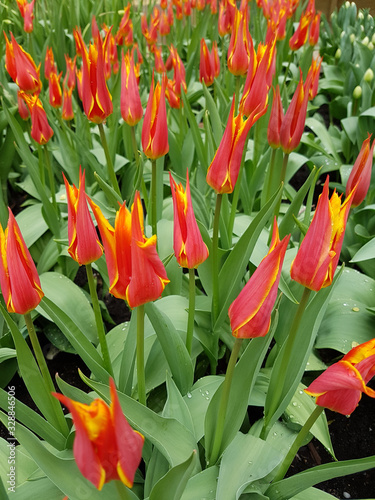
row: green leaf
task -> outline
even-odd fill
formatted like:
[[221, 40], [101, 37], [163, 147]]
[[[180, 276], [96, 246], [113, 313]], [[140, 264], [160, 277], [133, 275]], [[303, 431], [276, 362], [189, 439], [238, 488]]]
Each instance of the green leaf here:
[[103, 361], [95, 348], [83, 333], [71, 319], [70, 316], [63, 311], [50, 300], [44, 296], [37, 309], [50, 317], [52, 320], [57, 325], [67, 338], [76, 351], [88, 367], [99, 380], [108, 380], [109, 375], [103, 366]]
[[198, 158], [203, 168], [204, 172], [207, 172], [208, 166], [207, 157], [204, 145], [202, 139], [200, 130], [197, 123], [194, 115], [191, 109], [190, 104], [186, 96], [183, 91], [181, 95], [184, 104], [184, 108], [190, 127], [193, 137], [193, 139]]
[[[143, 434], [147, 440], [150, 440], [159, 450], [168, 461], [172, 467], [186, 461], [197, 447], [197, 443], [191, 433], [181, 423], [174, 419], [169, 418], [165, 418], [157, 414], [137, 401], [122, 393], [118, 392], [120, 404], [125, 415], [131, 426]], [[82, 378], [89, 387], [96, 391], [98, 395], [109, 402], [109, 387], [103, 384], [94, 381], [81, 374]]]
[[[41, 286], [46, 298], [52, 302], [71, 319], [87, 338], [91, 342], [96, 344], [98, 340], [94, 313], [90, 304], [82, 290], [64, 275], [56, 272], [48, 272], [40, 275]], [[39, 312], [45, 317], [50, 320], [52, 319], [43, 310]]]
[[254, 218], [247, 229], [238, 241], [225, 262], [219, 274], [219, 308], [220, 312], [214, 327], [215, 332], [222, 324], [226, 318], [229, 305], [235, 298], [240, 290], [240, 285], [242, 280], [252, 252], [260, 234], [266, 224], [270, 218], [274, 208], [282, 193], [282, 187], [280, 187], [273, 197], [266, 203], [262, 209]]
[[325, 126], [321, 122], [314, 118], [306, 118], [306, 126], [310, 128], [313, 131], [320, 141], [324, 148], [327, 153], [333, 156], [338, 163], [342, 163], [339, 155], [337, 152], [333, 142], [331, 136]]
[[369, 260], [375, 258], [375, 238], [372, 238], [371, 240], [367, 242], [364, 246], [360, 248], [352, 258], [350, 262], [354, 263]]
[[189, 355], [185, 345], [169, 317], [159, 309], [157, 303], [147, 303], [145, 306], [145, 311], [152, 324], [161, 345], [171, 371], [173, 377], [177, 386], [183, 395], [191, 388], [193, 381], [193, 366]]
[[42, 212], [42, 204], [36, 204], [28, 207], [22, 210], [16, 217], [17, 222], [20, 228], [26, 244], [28, 248], [39, 239], [48, 229], [48, 227], [43, 217]]
[[238, 433], [232, 442], [225, 451], [222, 458], [219, 475], [216, 498], [218, 500], [237, 500], [245, 488], [251, 483], [264, 477], [277, 467], [282, 458], [281, 454], [276, 451], [270, 444], [257, 437], [247, 434]]
[[216, 148], [218, 147], [221, 141], [223, 134], [221, 119], [216, 105], [211, 95], [203, 81], [202, 85], [205, 98], [206, 102], [206, 107], [209, 112], [213, 133], [216, 144]]
[[196, 500], [199, 498], [203, 498], [207, 500], [216, 500], [216, 494], [217, 480], [219, 469], [217, 466], [213, 466], [207, 469], [206, 469], [189, 479], [187, 486], [180, 500]]
[[4, 348], [0, 348], [0, 363], [1, 363], [9, 359], [15, 358], [17, 356], [16, 354], [16, 350], [11, 348], [3, 347]]
[[300, 473], [271, 485], [266, 492], [270, 500], [287, 500], [292, 498], [299, 493], [314, 485], [327, 480], [364, 471], [375, 467], [375, 456], [371, 456], [366, 458], [338, 462], [321, 465]]
[[173, 380], [167, 372], [167, 377], [166, 381], [168, 397], [163, 410], [163, 417], [167, 417], [174, 418], [177, 420], [193, 434], [194, 434], [194, 425], [186, 402], [182, 396]]
[[180, 500], [187, 483], [196, 464], [197, 454], [196, 450], [194, 450], [189, 458], [184, 462], [170, 469], [165, 476], [161, 478], [152, 490], [149, 499], [152, 500]]

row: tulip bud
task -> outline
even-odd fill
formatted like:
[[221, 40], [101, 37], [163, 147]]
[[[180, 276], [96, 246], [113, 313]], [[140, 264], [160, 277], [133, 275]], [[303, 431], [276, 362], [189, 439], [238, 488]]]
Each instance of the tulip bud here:
[[374, 44], [370, 41], [368, 45], [368, 48], [372, 51], [374, 48]]
[[368, 36], [365, 36], [362, 41], [362, 44], [366, 46], [368, 45], [369, 41], [369, 40]]
[[370, 68], [368, 68], [365, 73], [363, 79], [368, 83], [369, 83], [373, 80], [374, 76], [374, 73], [372, 69]]
[[351, 33], [349, 38], [351, 43], [354, 43], [355, 39], [356, 38], [354, 33]]
[[362, 90], [361, 86], [357, 85], [353, 91], [353, 98], [356, 99], [360, 99], [362, 95]]
[[338, 48], [335, 54], [335, 58], [338, 59], [342, 58], [341, 57], [341, 55], [342, 53], [340, 48]]

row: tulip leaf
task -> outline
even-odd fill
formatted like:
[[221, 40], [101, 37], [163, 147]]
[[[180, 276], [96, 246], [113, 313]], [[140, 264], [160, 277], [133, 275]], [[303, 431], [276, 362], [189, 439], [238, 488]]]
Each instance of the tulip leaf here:
[[[63, 449], [65, 444], [66, 438], [54, 427], [40, 415], [33, 410], [28, 406], [16, 399], [17, 421], [27, 425], [28, 428], [45, 440], [57, 449]], [[0, 388], [0, 406], [4, 411], [8, 411], [8, 393]]]
[[168, 397], [163, 410], [163, 417], [169, 417], [177, 419], [177, 420], [194, 434], [194, 425], [187, 404], [170, 375], [167, 372], [167, 377], [166, 381]]
[[250, 434], [237, 433], [231, 444], [225, 450], [222, 457], [217, 487], [216, 500], [237, 500], [245, 488], [251, 483], [267, 476], [280, 462], [282, 458], [281, 454], [267, 442]]
[[196, 119], [191, 109], [190, 104], [187, 97], [183, 91], [181, 95], [184, 104], [184, 108], [190, 127], [193, 137], [193, 139], [198, 158], [203, 168], [204, 172], [206, 172], [208, 168], [207, 156], [205, 150], [200, 130], [196, 121]]
[[0, 478], [0, 497], [4, 500], [9, 500], [9, 496], [8, 496], [6, 491], [1, 477]]
[[[168, 461], [172, 467], [186, 461], [193, 451], [197, 448], [197, 444], [193, 436], [190, 431], [175, 419], [162, 417], [153, 411], [132, 398], [118, 391], [120, 404], [125, 415], [131, 426], [143, 434], [147, 440], [154, 444]], [[81, 377], [87, 385], [93, 389], [102, 398], [109, 402], [109, 387], [103, 384], [94, 381], [81, 374]]]
[[211, 125], [212, 125], [213, 134], [217, 148], [222, 138], [223, 134], [222, 126], [220, 116], [218, 112], [217, 107], [203, 80], [202, 85], [204, 94], [206, 102], [206, 107], [209, 112]]
[[28, 207], [21, 211], [16, 217], [17, 222], [19, 226], [23, 237], [28, 248], [37, 241], [48, 229], [48, 227], [42, 215], [42, 204], [35, 204]]
[[217, 476], [218, 478], [219, 469], [216, 465], [202, 471], [190, 478], [184, 491], [182, 495], [181, 500], [196, 500], [199, 498], [203, 498], [207, 500], [215, 500], [216, 498]]
[[33, 400], [41, 412], [46, 418], [56, 429], [60, 428], [59, 422], [56, 417], [52, 401], [34, 357], [27, 343], [11, 317], [1, 303], [0, 306], [0, 311], [4, 318], [11, 332], [17, 353], [18, 365], [23, 380]]
[[171, 371], [174, 380], [177, 386], [183, 395], [191, 388], [193, 380], [193, 366], [189, 355], [185, 345], [170, 318], [158, 307], [157, 303], [147, 303], [145, 306], [145, 311], [152, 324], [161, 345]]
[[95, 348], [74, 322], [69, 315], [60, 309], [59, 307], [46, 297], [44, 297], [40, 303], [37, 309], [41, 312], [49, 317], [60, 329], [88, 367], [99, 380], [108, 380], [109, 375], [103, 366], [103, 361]]
[[184, 462], [172, 468], [156, 483], [151, 492], [149, 500], [180, 500], [183, 492], [194, 468], [196, 465], [197, 451], [193, 450], [191, 456]]
[[[17, 427], [17, 440], [25, 449], [33, 460], [53, 483], [60, 489], [63, 494], [68, 496], [70, 500], [84, 500], [88, 498], [95, 500], [100, 500], [105, 496], [114, 500], [138, 500], [138, 497], [130, 490], [125, 488], [121, 497], [113, 481], [104, 485], [103, 489], [99, 491], [82, 475], [77, 466], [70, 450], [59, 452], [45, 446], [29, 429], [28, 429], [18, 422]], [[0, 413], [0, 419], [6, 426], [7, 417], [4, 413]], [[45, 497], [43, 490], [40, 497]]]
[[367, 470], [375, 467], [375, 455], [366, 458], [342, 461], [317, 466], [283, 480], [276, 482], [269, 487], [266, 492], [270, 500], [287, 500], [292, 498], [299, 493], [314, 485], [327, 480], [353, 474]]
[[341, 164], [341, 159], [337, 152], [331, 136], [324, 124], [314, 118], [308, 117], [306, 120], [305, 125], [311, 129], [320, 141], [324, 146], [325, 152], [333, 156], [335, 160], [339, 164]]
[[[40, 275], [41, 286], [45, 296], [67, 315], [70, 317], [70, 318], [84, 334], [91, 343], [98, 343], [95, 318], [92, 308], [83, 291], [69, 279], [65, 276], [56, 272], [48, 272]], [[41, 314], [49, 319], [47, 314], [41, 310]]]
[[375, 238], [373, 238], [369, 241], [357, 251], [350, 261], [352, 263], [360, 262], [368, 260], [373, 259], [375, 258]]
[[100, 187], [107, 197], [110, 202], [112, 206], [115, 210], [118, 210], [119, 206], [119, 204], [122, 204], [122, 201], [120, 197], [110, 185], [100, 177], [98, 173], [95, 172], [94, 175]]
[[16, 350], [11, 348], [3, 347], [4, 348], [0, 348], [0, 363], [1, 363], [9, 359], [15, 358], [16, 356]]
[[240, 238], [226, 260], [219, 274], [219, 308], [220, 312], [214, 327], [215, 332], [226, 319], [229, 306], [240, 291], [240, 286], [253, 250], [261, 232], [269, 220], [273, 210], [282, 193], [282, 185], [273, 197], [267, 202], [261, 210], [254, 218], [247, 229]]

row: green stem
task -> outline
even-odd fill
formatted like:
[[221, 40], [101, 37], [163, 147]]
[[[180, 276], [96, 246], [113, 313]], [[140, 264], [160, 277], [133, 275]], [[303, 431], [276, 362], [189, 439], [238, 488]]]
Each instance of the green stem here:
[[236, 338], [228, 364], [226, 373], [222, 389], [219, 410], [217, 416], [216, 426], [211, 455], [209, 461], [209, 466], [213, 465], [218, 461], [224, 430], [225, 420], [233, 376], [236, 363], [242, 343], [243, 338]]
[[273, 394], [269, 412], [265, 419], [261, 437], [264, 437], [268, 431], [267, 428], [269, 422], [276, 410], [280, 402], [284, 387], [284, 383], [291, 358], [292, 351], [302, 318], [310, 296], [311, 290], [305, 287], [300, 301], [291, 326], [288, 337], [286, 339], [282, 348], [282, 356], [277, 375], [277, 379], [282, 382], [275, 386], [275, 390]]
[[52, 200], [52, 204], [57, 215], [58, 213], [59, 215], [56, 199], [55, 181], [54, 178], [52, 166], [50, 159], [48, 150], [46, 145], [44, 145], [45, 162], [47, 170], [50, 187], [51, 196]]
[[[135, 133], [135, 127], [131, 125], [131, 136], [133, 151], [137, 169], [135, 182], [134, 191], [139, 190], [141, 188], [144, 201], [146, 208], [148, 205], [148, 196], [146, 186], [144, 181], [143, 172], [143, 166], [137, 145]], [[133, 200], [134, 196], [133, 194], [132, 198]]]
[[235, 80], [235, 115], [236, 117], [238, 113], [239, 103], [239, 98], [241, 83], [241, 75], [236, 75]]
[[105, 331], [99, 302], [92, 268], [91, 264], [86, 264], [86, 270], [88, 281], [89, 288], [94, 312], [95, 318], [99, 341], [100, 345], [105, 368], [109, 374], [113, 377], [113, 371], [111, 361], [109, 354]]
[[39, 174], [42, 185], [45, 189], [46, 186], [45, 179], [45, 172], [43, 159], [42, 155], [43, 153], [40, 145], [38, 143], [37, 149], [38, 147], [38, 158]]
[[144, 354], [144, 305], [141, 305], [136, 308], [137, 312], [137, 345], [136, 349], [137, 353], [137, 371], [138, 393], [138, 399], [141, 404], [146, 405], [146, 398], [145, 377]]
[[316, 406], [314, 410], [301, 429], [294, 441], [278, 471], [275, 477], [272, 482], [274, 483], [282, 479], [283, 479], [291, 464], [294, 458], [305, 439], [307, 435], [311, 428], [322, 413], [325, 407]]
[[228, 227], [228, 232], [229, 244], [231, 245], [232, 241], [233, 231], [235, 219], [238, 203], [239, 198], [244, 167], [245, 158], [247, 149], [248, 139], [247, 137], [245, 144], [242, 155], [240, 168], [237, 180], [234, 189], [233, 193], [231, 209], [229, 222]]
[[103, 125], [104, 124], [100, 123], [98, 125], [101, 140], [106, 159], [109, 176], [112, 186], [115, 192], [121, 197], [121, 194], [113, 164], [110, 153]]
[[191, 354], [192, 348], [193, 333], [194, 327], [195, 305], [195, 270], [189, 268], [189, 302], [188, 321], [187, 330], [186, 345], [189, 355]]
[[[283, 162], [280, 177], [280, 183], [284, 183], [285, 181], [287, 166], [288, 165], [289, 153], [284, 153]], [[274, 216], [277, 218], [279, 214], [281, 203], [281, 197], [275, 207]]]
[[219, 230], [220, 212], [222, 200], [222, 194], [217, 194], [215, 211], [213, 225], [212, 248], [213, 284], [212, 314], [212, 324], [214, 325], [218, 316], [219, 312], [219, 282], [218, 278], [219, 272], [218, 251], [219, 239]]
[[267, 184], [266, 191], [266, 197], [265, 202], [266, 202], [270, 199], [271, 195], [272, 178], [273, 174], [274, 167], [277, 149], [272, 148], [268, 174]]
[[157, 235], [157, 199], [156, 195], [157, 189], [156, 190], [157, 178], [156, 161], [154, 158], [152, 161], [152, 168], [151, 191], [151, 221], [152, 233], [153, 235]]
[[52, 393], [56, 390], [47, 366], [47, 364], [40, 345], [30, 313], [26, 313], [24, 316], [25, 322], [36, 359], [46, 388], [50, 398], [51, 404], [55, 414], [58, 424], [63, 435], [67, 436], [69, 433], [69, 429], [62, 410], [61, 406], [56, 398], [53, 397]]

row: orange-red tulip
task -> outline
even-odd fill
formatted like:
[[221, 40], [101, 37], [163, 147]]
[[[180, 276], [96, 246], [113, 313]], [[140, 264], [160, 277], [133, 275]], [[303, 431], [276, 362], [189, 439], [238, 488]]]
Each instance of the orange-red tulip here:
[[63, 99], [62, 116], [63, 120], [67, 120], [65, 121], [71, 120], [74, 118], [74, 114], [72, 100], [72, 96], [73, 88], [65, 88], [64, 86], [63, 93]]
[[329, 200], [329, 179], [328, 175], [322, 193], [319, 198], [314, 216], [307, 232], [302, 242], [291, 267], [291, 275], [292, 279], [300, 283], [311, 290], [318, 291], [322, 288], [329, 286], [332, 282], [339, 259], [348, 215], [354, 195], [355, 190], [354, 188], [343, 203], [335, 190]]
[[240, 338], [254, 338], [266, 335], [270, 327], [272, 310], [277, 297], [278, 286], [280, 278], [283, 261], [290, 236], [285, 237], [280, 241], [277, 225], [275, 220], [272, 239], [269, 252], [263, 259], [245, 286], [229, 308], [228, 314], [230, 319], [231, 327], [233, 336]]
[[203, 240], [198, 227], [194, 213], [191, 199], [188, 172], [187, 172], [186, 192], [181, 184], [177, 185], [170, 173], [170, 183], [172, 194], [174, 213], [174, 236], [173, 243], [174, 251], [177, 261], [181, 267], [192, 269], [197, 267], [207, 259], [208, 255], [208, 250]]
[[19, 227], [14, 217], [12, 212], [9, 207], [9, 217], [7, 227], [4, 231], [0, 223], [0, 247], [1, 251], [0, 268], [0, 285], [2, 294], [8, 311], [12, 313], [25, 314], [36, 308], [44, 295], [41, 286], [39, 277], [34, 263], [23, 238]]
[[329, 367], [316, 379], [315, 379], [305, 391], [309, 395], [316, 397], [316, 404], [344, 415], [350, 415], [356, 408], [360, 400], [363, 393], [375, 399], [375, 391], [366, 385], [371, 380], [375, 374], [375, 354], [374, 343], [375, 339], [355, 347], [340, 360]]
[[102, 399], [96, 399], [89, 405], [83, 404], [73, 400], [61, 394], [53, 393], [56, 398], [71, 412], [75, 429], [75, 437], [73, 447], [73, 452], [77, 465], [83, 476], [91, 482], [100, 491], [104, 484], [112, 480], [121, 480], [128, 488], [132, 487], [136, 471], [141, 461], [144, 436], [131, 428], [124, 415], [120, 405], [114, 382], [110, 378], [110, 391], [111, 403], [109, 407]]
[[125, 122], [131, 126], [135, 126], [141, 119], [143, 115], [143, 110], [140, 97], [138, 85], [135, 73], [133, 51], [130, 55], [129, 50], [126, 55], [122, 54], [121, 77], [121, 92], [120, 103], [121, 115]]
[[48, 80], [49, 80], [50, 74], [53, 70], [54, 71], [56, 72], [56, 68], [52, 47], [47, 47], [46, 52], [44, 63], [44, 77]]
[[97, 260], [101, 257], [103, 250], [98, 238], [88, 207], [85, 190], [85, 171], [80, 176], [79, 188], [77, 189], [75, 185], [70, 186], [63, 173], [63, 176], [67, 194], [68, 212], [68, 234], [69, 244], [68, 251], [71, 257], [80, 265], [84, 265], [89, 264]]
[[27, 33], [31, 33], [33, 30], [33, 26], [34, 12], [33, 12], [35, 0], [31, 0], [30, 4], [25, 0], [17, 0], [17, 4], [21, 15], [24, 20], [24, 31]]
[[309, 32], [309, 44], [310, 46], [314, 46], [318, 43], [319, 39], [320, 29], [320, 24], [321, 12], [318, 12], [314, 17], [311, 23], [310, 29]]
[[228, 50], [228, 60], [227, 58], [228, 70], [235, 75], [241, 75], [243, 76], [247, 74], [251, 60], [253, 50], [253, 44], [248, 26], [248, 16], [247, 3], [242, 9], [236, 10], [232, 32]]
[[62, 91], [60, 83], [60, 82], [62, 74], [61, 72], [58, 76], [56, 72], [52, 71], [49, 76], [49, 102], [51, 106], [57, 108], [57, 107], [61, 107], [62, 103]]
[[211, 53], [209, 50], [204, 39], [202, 37], [200, 48], [200, 58], [199, 79], [201, 83], [203, 80], [206, 86], [210, 86], [214, 82], [214, 78], [217, 77], [220, 72], [220, 61], [218, 57], [217, 46], [216, 42], [213, 42]]
[[151, 159], [156, 159], [164, 155], [169, 151], [168, 136], [165, 96], [166, 78], [162, 77], [162, 85], [158, 82], [154, 89], [154, 76], [153, 74], [151, 87], [142, 128], [142, 144], [143, 150], [146, 156]]
[[368, 134], [368, 136], [363, 143], [359, 154], [351, 171], [346, 187], [346, 195], [347, 197], [354, 187], [357, 186], [353, 199], [352, 204], [353, 207], [360, 205], [364, 200], [370, 187], [373, 158], [375, 143], [375, 139], [374, 139], [370, 148], [370, 142], [372, 134]]
[[24, 99], [28, 107], [31, 117], [31, 137], [37, 142], [42, 145], [46, 144], [50, 139], [53, 135], [53, 131], [48, 122], [47, 116], [41, 101], [37, 95], [29, 95], [20, 91], [20, 95]]
[[[318, 91], [318, 87], [320, 75], [320, 71], [322, 62], [322, 57], [318, 57], [313, 59], [307, 75], [305, 87], [305, 91], [308, 91], [309, 95], [309, 100], [312, 100], [316, 95]], [[306, 87], [307, 83], [310, 84], [309, 88]]]
[[297, 28], [295, 32], [292, 36], [289, 41], [289, 46], [292, 51], [297, 50], [305, 44], [307, 40], [308, 36], [309, 29], [311, 22], [311, 16], [309, 13], [303, 12], [301, 15], [299, 23]]
[[269, 145], [273, 148], [276, 149], [280, 147], [280, 130], [284, 115], [280, 93], [279, 85], [276, 85], [276, 91], [273, 87], [273, 99], [269, 121], [267, 132], [267, 137]]

